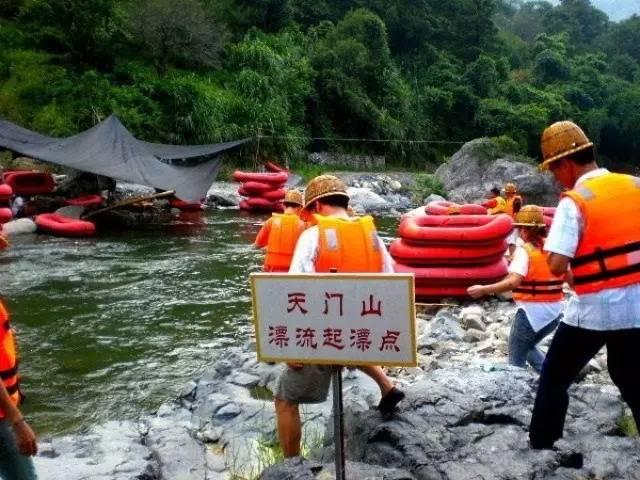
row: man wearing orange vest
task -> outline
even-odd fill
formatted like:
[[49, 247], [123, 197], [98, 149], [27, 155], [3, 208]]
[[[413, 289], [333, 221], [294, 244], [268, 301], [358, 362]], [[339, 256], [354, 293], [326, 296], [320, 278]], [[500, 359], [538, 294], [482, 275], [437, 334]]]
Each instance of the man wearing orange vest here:
[[[347, 213], [349, 199], [345, 184], [339, 179], [330, 175], [322, 175], [310, 181], [305, 191], [305, 209], [315, 214], [316, 226], [311, 227], [302, 234], [297, 244], [289, 273], [340, 273], [393, 272], [393, 261], [376, 232], [371, 216], [351, 217]], [[288, 364], [278, 379], [275, 391], [275, 404], [279, 438], [285, 457], [297, 456], [300, 452], [301, 427], [299, 403], [320, 403], [326, 400], [331, 380], [332, 367], [317, 365]], [[374, 366], [357, 367], [369, 376], [378, 384], [382, 396], [378, 408], [384, 417], [390, 416], [398, 403], [404, 398], [404, 393], [396, 388], [380, 367]]]
[[565, 120], [549, 126], [542, 135], [541, 149], [543, 158], [542, 169], [550, 170], [556, 180], [570, 190], [562, 195], [544, 249], [549, 252], [549, 265], [552, 273], [561, 276], [571, 267], [576, 296], [569, 300], [565, 313], [551, 344], [543, 367], [530, 426], [530, 445], [537, 449], [552, 448], [555, 441], [562, 437], [568, 402], [567, 390], [580, 371], [603, 346], [607, 347], [609, 373], [633, 413], [636, 425], [640, 426], [640, 384], [638, 377], [640, 334], [640, 217], [637, 210], [640, 203], [640, 178], [609, 172], [596, 164], [593, 144], [576, 124]]
[[519, 211], [522, 206], [523, 201], [521, 196], [517, 194], [517, 186], [513, 183], [507, 183], [504, 188], [506, 197], [506, 207], [504, 212], [512, 216], [512, 217]]
[[524, 245], [516, 247], [507, 277], [499, 282], [488, 285], [476, 285], [468, 288], [468, 293], [473, 298], [480, 298], [486, 295], [513, 291], [513, 299], [518, 307], [511, 328], [508, 345], [509, 364], [524, 368], [527, 362], [537, 371], [541, 371], [545, 355], [535, 346], [556, 328], [562, 315], [563, 286], [564, 278], [554, 275], [547, 264], [548, 255], [542, 249], [546, 229], [542, 209], [534, 205], [526, 205], [516, 215], [514, 224], [517, 228]]
[[14, 335], [9, 323], [9, 315], [3, 304], [0, 302], [0, 376], [2, 380], [0, 384], [0, 478], [14, 480], [32, 480], [37, 478], [32, 461], [29, 457], [37, 453], [36, 437], [18, 408], [22, 399], [17, 372], [18, 359], [17, 359]]
[[263, 269], [266, 272], [288, 272], [296, 242], [306, 227], [300, 216], [303, 203], [302, 194], [295, 190], [288, 190], [283, 201], [285, 209], [283, 214], [275, 214], [265, 222], [258, 234], [254, 243], [257, 248], [266, 248], [266, 252]]

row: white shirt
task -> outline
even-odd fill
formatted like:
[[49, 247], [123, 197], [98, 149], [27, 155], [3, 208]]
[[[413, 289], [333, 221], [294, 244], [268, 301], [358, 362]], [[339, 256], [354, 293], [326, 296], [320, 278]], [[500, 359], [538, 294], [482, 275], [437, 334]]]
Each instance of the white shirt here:
[[[290, 267], [289, 273], [315, 273], [315, 262], [317, 257], [319, 245], [319, 230], [316, 225], [304, 231], [298, 239]], [[382, 273], [394, 273], [394, 262], [381, 239], [377, 235], [376, 237], [382, 256]]]
[[[538, 332], [558, 317], [562, 311], [562, 301], [550, 302], [529, 302], [516, 300], [515, 302], [518, 308], [524, 311], [533, 330]], [[522, 246], [518, 246], [514, 252], [513, 257], [508, 269], [509, 273], [514, 273], [523, 277], [527, 276], [529, 268], [529, 257], [526, 251]]]
[[[563, 321], [569, 325], [598, 331], [640, 328], [640, 284], [635, 284], [619, 288], [606, 289], [599, 292], [570, 297]], [[570, 258], [574, 258], [583, 230], [584, 222], [578, 207], [572, 199], [565, 197], [560, 201], [544, 247], [546, 251], [559, 254]], [[598, 177], [608, 173], [607, 169], [600, 168], [587, 173], [580, 177], [576, 183], [577, 186], [589, 179]]]

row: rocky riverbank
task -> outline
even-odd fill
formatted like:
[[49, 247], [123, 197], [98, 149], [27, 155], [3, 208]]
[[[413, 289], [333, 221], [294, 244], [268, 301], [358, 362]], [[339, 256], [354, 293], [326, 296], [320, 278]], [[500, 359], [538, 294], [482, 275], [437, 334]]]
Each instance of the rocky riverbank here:
[[[603, 351], [571, 390], [571, 401], [565, 436], [555, 451], [529, 451], [527, 433], [537, 378], [533, 372], [505, 365], [506, 341], [514, 308], [511, 302], [494, 300], [418, 314], [419, 366], [389, 370], [408, 395], [395, 417], [384, 423], [374, 408], [380, 397], [374, 382], [356, 370], [345, 373], [346, 443], [350, 478], [439, 480], [526, 478], [549, 479], [640, 479], [640, 441], [624, 436], [621, 420], [625, 408], [606, 372], [606, 356]], [[281, 366], [257, 363], [252, 341], [243, 346], [225, 350], [200, 379], [188, 383], [181, 397], [162, 406], [157, 412], [136, 422], [113, 422], [80, 434], [43, 442], [36, 463], [41, 479], [132, 479], [149, 480], [261, 478], [267, 480], [331, 478], [330, 401], [303, 409], [305, 454], [312, 462], [289, 461], [264, 470], [274, 459], [272, 446], [276, 444], [274, 412], [269, 393]]]

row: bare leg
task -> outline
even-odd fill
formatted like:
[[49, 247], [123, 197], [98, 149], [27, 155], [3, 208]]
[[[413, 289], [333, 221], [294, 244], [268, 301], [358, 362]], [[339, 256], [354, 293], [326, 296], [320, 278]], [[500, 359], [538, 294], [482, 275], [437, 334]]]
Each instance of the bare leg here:
[[359, 366], [357, 368], [372, 378], [378, 385], [380, 389], [382, 397], [384, 396], [393, 389], [394, 386], [381, 367], [377, 366]]
[[278, 435], [282, 450], [285, 458], [299, 456], [300, 452], [301, 434], [301, 423], [298, 404], [287, 401], [275, 396], [275, 407], [277, 419], [277, 425]]

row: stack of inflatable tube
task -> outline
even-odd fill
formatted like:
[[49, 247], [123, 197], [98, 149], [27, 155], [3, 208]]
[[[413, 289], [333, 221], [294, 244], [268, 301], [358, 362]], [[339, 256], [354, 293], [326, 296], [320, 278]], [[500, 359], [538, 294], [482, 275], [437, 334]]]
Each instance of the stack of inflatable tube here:
[[55, 213], [48, 213], [35, 216], [35, 222], [39, 232], [60, 236], [69, 237], [80, 237], [93, 236], [96, 231], [95, 224], [91, 222], [68, 217]]
[[245, 198], [240, 203], [241, 210], [277, 212], [283, 210], [282, 202], [286, 192], [284, 186], [290, 174], [286, 171], [261, 173], [236, 171], [233, 175], [234, 180], [243, 183], [237, 192]]
[[3, 182], [11, 187], [15, 195], [45, 195], [54, 191], [55, 183], [53, 176], [46, 172], [22, 170], [3, 171]]
[[[415, 212], [402, 218], [398, 231], [400, 237], [391, 244], [390, 251], [396, 262], [396, 271], [403, 273], [413, 272], [415, 276], [416, 296], [417, 300], [447, 297], [467, 297], [467, 287], [476, 284], [484, 284], [494, 282], [504, 277], [507, 272], [507, 264], [504, 258], [504, 254], [507, 248], [507, 239], [513, 228], [513, 221], [509, 215], [456, 214], [444, 215], [439, 208], [426, 208], [421, 212]], [[479, 211], [470, 205], [465, 211]], [[437, 212], [429, 215], [428, 211]]]
[[7, 223], [13, 219], [13, 213], [10, 207], [11, 199], [13, 194], [13, 190], [11, 186], [6, 184], [0, 184], [0, 224]]

